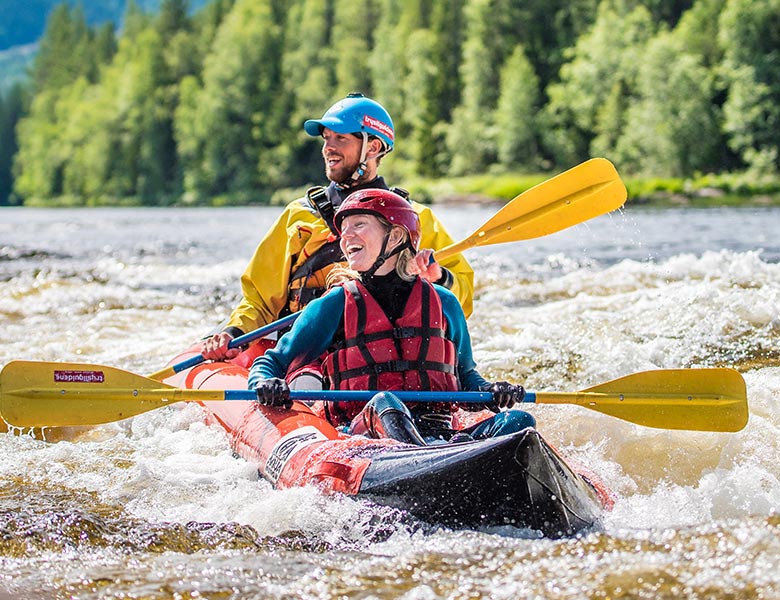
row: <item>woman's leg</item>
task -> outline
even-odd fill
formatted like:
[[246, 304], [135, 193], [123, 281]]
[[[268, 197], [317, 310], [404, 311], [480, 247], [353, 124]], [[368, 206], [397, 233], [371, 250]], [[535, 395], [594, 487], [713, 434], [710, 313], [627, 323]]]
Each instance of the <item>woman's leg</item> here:
[[365, 407], [351, 422], [349, 434], [358, 434], [373, 438], [391, 438], [409, 444], [423, 446], [427, 445], [414, 424], [409, 410], [392, 392], [379, 392], [369, 401]]
[[536, 422], [533, 416], [525, 411], [517, 410], [507, 410], [509, 411], [500, 412], [474, 426], [464, 429], [463, 432], [470, 434], [473, 438], [478, 439], [500, 436], [518, 432], [529, 427], [536, 428]]

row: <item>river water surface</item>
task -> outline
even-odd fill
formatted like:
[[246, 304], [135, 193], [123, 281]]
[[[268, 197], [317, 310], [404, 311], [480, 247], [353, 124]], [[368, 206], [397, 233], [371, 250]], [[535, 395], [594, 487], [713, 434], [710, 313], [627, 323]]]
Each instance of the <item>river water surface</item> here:
[[[204, 424], [200, 407], [183, 403], [89, 430], [47, 431], [47, 440], [0, 432], [0, 597], [23, 598], [363, 598], [370, 599], [780, 598], [780, 209], [627, 209], [543, 238], [467, 251], [476, 273], [475, 310], [470, 322], [477, 362], [487, 379], [510, 378], [535, 391], [574, 391], [639, 371], [688, 367], [733, 366], [745, 376], [751, 414], [747, 428], [736, 434], [649, 429], [576, 406], [531, 405], [541, 433], [566, 455], [587, 465], [613, 490], [617, 501], [602, 530], [571, 540], [532, 539], [518, 531], [456, 531], [427, 529], [395, 512], [353, 500], [325, 497], [312, 489], [276, 491], [257, 476], [254, 466], [232, 456], [225, 434]], [[258, 240], [279, 212], [279, 208], [37, 210], [0, 208], [0, 366], [14, 359], [80, 362], [113, 366], [143, 374], [160, 370], [172, 356], [222, 321], [239, 295], [238, 279]], [[456, 240], [466, 236], [495, 212], [496, 206], [440, 206], [437, 212]]]

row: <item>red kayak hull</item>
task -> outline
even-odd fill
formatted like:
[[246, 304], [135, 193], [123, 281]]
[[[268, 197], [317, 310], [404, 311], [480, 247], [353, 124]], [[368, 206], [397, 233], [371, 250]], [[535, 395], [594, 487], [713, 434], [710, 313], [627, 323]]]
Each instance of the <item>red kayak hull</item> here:
[[[426, 447], [409, 446], [393, 440], [378, 440], [342, 434], [300, 402], [294, 402], [291, 410], [265, 407], [248, 401], [203, 402], [210, 421], [224, 428], [237, 455], [257, 465], [259, 473], [278, 489], [312, 485], [327, 493], [343, 493], [401, 509], [428, 523], [463, 528], [482, 528], [508, 525], [532, 530], [548, 537], [570, 536], [597, 527], [602, 515], [613, 503], [611, 493], [591, 474], [573, 468], [533, 429], [498, 438]], [[239, 363], [203, 363], [166, 380], [170, 385], [191, 389], [246, 389], [248, 370]], [[195, 347], [172, 360], [175, 364], [199, 353], [199, 347]]]

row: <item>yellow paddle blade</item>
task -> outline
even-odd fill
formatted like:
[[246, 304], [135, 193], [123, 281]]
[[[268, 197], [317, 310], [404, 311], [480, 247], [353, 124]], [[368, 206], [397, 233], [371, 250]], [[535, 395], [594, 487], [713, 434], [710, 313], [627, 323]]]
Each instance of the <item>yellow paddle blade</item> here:
[[623, 205], [627, 196], [627, 191], [614, 166], [606, 159], [594, 158], [564, 172], [522, 193], [509, 202], [475, 232], [465, 239], [433, 253], [438, 262], [471, 247], [531, 239], [557, 232], [595, 217], [617, 209]]
[[[208, 390], [183, 390], [119, 369], [97, 365], [74, 363], [55, 363], [31, 361], [12, 361], [5, 366], [0, 374], [0, 415], [8, 424], [18, 427], [60, 427], [97, 424], [117, 421], [196, 396], [198, 400], [222, 400], [224, 392]], [[182, 392], [187, 392], [187, 398], [183, 397]]]
[[745, 381], [737, 371], [727, 368], [707, 368], [703, 369], [682, 369], [647, 371], [623, 377], [595, 386], [574, 394], [537, 393], [537, 403], [560, 403], [575, 404], [644, 426], [667, 429], [725, 432], [737, 432], [745, 427], [749, 417]]

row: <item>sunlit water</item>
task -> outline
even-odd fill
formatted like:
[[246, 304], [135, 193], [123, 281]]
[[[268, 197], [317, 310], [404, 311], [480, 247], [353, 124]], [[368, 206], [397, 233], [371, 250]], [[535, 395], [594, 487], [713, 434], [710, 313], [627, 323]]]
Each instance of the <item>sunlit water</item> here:
[[[531, 406], [543, 435], [561, 450], [594, 470], [615, 493], [617, 501], [601, 532], [565, 541], [530, 540], [512, 531], [431, 531], [395, 512], [353, 500], [325, 497], [311, 489], [273, 491], [244, 460], [233, 458], [224, 433], [204, 425], [199, 406], [182, 404], [83, 432], [51, 432], [48, 443], [26, 435], [0, 434], [0, 597], [37, 598], [380, 598], [780, 598], [780, 367], [780, 212], [776, 209], [628, 210], [543, 238], [467, 251], [476, 273], [476, 310], [470, 321], [476, 357], [486, 377], [512, 379], [536, 391], [574, 391], [634, 372], [660, 368], [733, 366], [745, 375], [751, 414], [747, 428], [736, 434], [652, 430], [576, 406]], [[239, 294], [238, 279], [255, 245], [278, 212], [274, 207], [239, 209], [0, 210], [0, 366], [14, 359], [73, 361], [114, 366], [143, 374], [161, 369], [172, 356], [223, 320]], [[497, 207], [439, 207], [437, 211], [456, 239], [465, 237]]]

